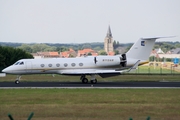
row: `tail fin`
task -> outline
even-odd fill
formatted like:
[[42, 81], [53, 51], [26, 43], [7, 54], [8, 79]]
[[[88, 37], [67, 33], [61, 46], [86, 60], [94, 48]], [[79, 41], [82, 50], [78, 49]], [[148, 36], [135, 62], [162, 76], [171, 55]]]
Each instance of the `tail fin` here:
[[127, 58], [130, 58], [142, 60], [148, 60], [149, 57], [153, 47], [155, 43], [155, 40], [161, 38], [168, 38], [166, 37], [156, 37], [152, 38], [142, 38], [140, 39], [135, 43], [133, 45], [130, 49], [126, 54]]

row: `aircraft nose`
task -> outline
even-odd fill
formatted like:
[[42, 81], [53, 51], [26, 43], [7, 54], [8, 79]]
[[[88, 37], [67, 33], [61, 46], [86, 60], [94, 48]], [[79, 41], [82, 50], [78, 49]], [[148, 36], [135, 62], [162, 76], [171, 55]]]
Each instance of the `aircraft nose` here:
[[9, 67], [4, 69], [1, 71], [4, 73], [12, 73], [12, 71]]
[[3, 73], [6, 73], [7, 71], [6, 67], [5, 69], [2, 70]]

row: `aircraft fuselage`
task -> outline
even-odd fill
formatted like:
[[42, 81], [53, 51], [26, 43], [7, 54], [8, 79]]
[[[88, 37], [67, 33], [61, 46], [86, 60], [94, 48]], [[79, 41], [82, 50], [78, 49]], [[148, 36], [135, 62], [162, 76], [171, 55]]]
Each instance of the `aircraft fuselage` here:
[[[18, 61], [14, 64], [10, 66], [3, 70], [3, 72], [9, 73], [12, 74], [18, 74], [16, 75], [22, 74], [20, 75], [27, 74], [63, 74], [63, 71], [74, 71], [75, 74], [77, 69], [78, 72], [79, 70], [87, 71], [88, 74], [88, 71], [102, 70], [106, 69], [107, 70], [112, 70], [121, 68], [122, 66], [120, 65], [121, 61], [120, 56], [97, 56], [95, 57], [91, 56], [87, 56], [89, 57], [71, 58], [56, 58], [30, 59], [23, 59]], [[130, 64], [131, 65], [132, 65], [137, 61], [135, 61]]]

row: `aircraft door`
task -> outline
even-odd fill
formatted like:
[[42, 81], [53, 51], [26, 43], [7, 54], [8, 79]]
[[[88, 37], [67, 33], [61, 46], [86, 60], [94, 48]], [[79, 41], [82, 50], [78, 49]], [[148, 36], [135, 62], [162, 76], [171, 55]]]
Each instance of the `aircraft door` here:
[[26, 63], [26, 71], [27, 73], [32, 72], [32, 63], [28, 61]]

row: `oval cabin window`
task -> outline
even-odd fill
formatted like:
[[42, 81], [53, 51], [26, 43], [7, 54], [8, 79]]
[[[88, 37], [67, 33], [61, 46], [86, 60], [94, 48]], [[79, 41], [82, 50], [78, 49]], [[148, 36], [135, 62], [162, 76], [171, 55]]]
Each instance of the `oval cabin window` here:
[[74, 66], [77, 64], [73, 63], [71, 65], [72, 67], [76, 67]]
[[52, 67], [52, 64], [47, 65], [50, 67]]
[[60, 66], [59, 62], [58, 64], [56, 64], [57, 67], [61, 67]]
[[79, 66], [83, 66], [83, 63], [79, 63]]
[[43, 67], [46, 65], [42, 64], [39, 66]]
[[69, 65], [66, 63], [63, 65], [66, 67]]

